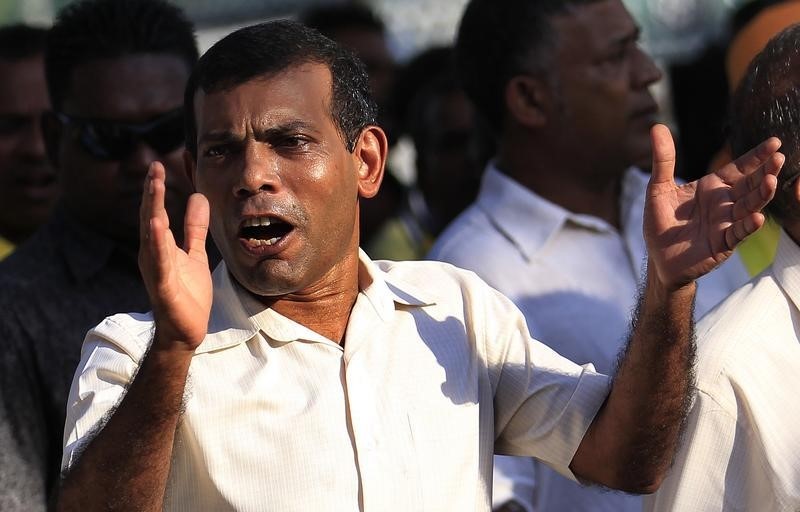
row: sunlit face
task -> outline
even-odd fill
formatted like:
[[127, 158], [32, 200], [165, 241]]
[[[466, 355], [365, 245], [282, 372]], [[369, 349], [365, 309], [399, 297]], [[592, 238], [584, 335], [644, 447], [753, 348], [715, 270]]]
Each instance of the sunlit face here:
[[291, 67], [276, 74], [259, 77], [227, 90], [208, 94], [197, 92], [195, 99], [198, 144], [196, 166], [193, 172], [196, 189], [209, 199], [211, 210], [211, 234], [228, 267], [238, 282], [257, 296], [274, 297], [290, 294], [310, 297], [335, 287], [357, 260], [358, 236], [358, 157], [347, 151], [344, 141], [331, 117], [331, 75], [326, 65], [310, 63]]
[[[167, 208], [173, 223], [180, 226], [183, 218], [186, 200], [191, 192], [191, 183], [183, 166], [181, 146], [163, 155], [141, 141], [133, 153], [121, 160], [106, 160], [93, 157], [78, 141], [75, 126], [64, 126], [61, 132], [58, 156], [58, 162], [65, 202], [70, 212], [84, 223], [114, 239], [133, 247], [138, 244], [138, 216], [144, 178], [150, 163], [157, 159], [166, 166], [167, 188]], [[137, 54], [119, 58], [92, 60], [74, 69], [69, 89], [61, 109], [66, 114], [76, 117], [128, 123], [144, 123], [180, 107], [183, 102], [183, 90], [189, 75], [188, 65], [180, 57], [164, 54]]]
[[41, 115], [50, 107], [45, 83], [43, 57], [40, 55], [19, 60], [0, 60], [0, 160], [0, 234], [17, 242], [30, 235], [49, 215], [57, 196], [58, 188], [54, 172], [47, 161], [40, 121]]
[[566, 13], [553, 18], [553, 27], [558, 35], [554, 61], [555, 65], [555, 85], [561, 104], [561, 116], [552, 127], [559, 130], [571, 145], [570, 158], [585, 160], [579, 163], [587, 167], [597, 166], [599, 162], [618, 172], [633, 164], [648, 165], [650, 158], [649, 128], [655, 123], [658, 109], [648, 87], [662, 77], [652, 60], [638, 46], [639, 29], [620, 0], [605, 0], [576, 6]]

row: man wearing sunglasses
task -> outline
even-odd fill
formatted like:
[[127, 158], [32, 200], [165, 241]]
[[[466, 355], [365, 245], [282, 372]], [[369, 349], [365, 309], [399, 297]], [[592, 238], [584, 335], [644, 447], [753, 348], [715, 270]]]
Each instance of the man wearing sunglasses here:
[[47, 161], [40, 124], [41, 114], [50, 107], [44, 73], [44, 51], [46, 29], [20, 25], [13, 25], [0, 28], [0, 94], [0, 261], [47, 220], [56, 201], [58, 189], [54, 171]]
[[159, 160], [166, 166], [166, 208], [180, 219], [191, 187], [183, 168], [183, 89], [198, 55], [192, 25], [178, 8], [159, 0], [89, 0], [71, 4], [62, 11], [48, 35], [46, 65], [47, 83], [53, 111], [42, 120], [48, 156], [57, 170], [63, 193], [53, 219], [0, 266], [0, 426], [13, 441], [3, 443], [0, 455], [0, 510], [41, 510], [58, 477], [66, 400], [71, 379], [79, 359], [80, 345], [87, 329], [112, 312], [123, 310], [142, 311], [148, 309], [148, 299], [137, 268], [138, 216], [143, 179], [152, 160]]

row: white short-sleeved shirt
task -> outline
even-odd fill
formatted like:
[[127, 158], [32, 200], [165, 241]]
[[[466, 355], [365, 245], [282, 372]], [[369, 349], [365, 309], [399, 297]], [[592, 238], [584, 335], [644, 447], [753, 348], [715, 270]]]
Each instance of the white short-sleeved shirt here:
[[658, 492], [645, 500], [649, 511], [737, 512], [800, 512], [800, 401], [796, 387], [800, 369], [800, 248], [783, 232], [781, 236], [773, 265], [735, 293], [698, 323], [697, 393], [688, 420], [686, 433], [672, 469]]
[[[214, 271], [214, 297], [208, 335], [192, 357], [185, 399], [186, 409], [178, 428], [164, 510], [399, 511], [487, 511], [491, 505], [492, 451], [538, 457], [572, 479], [568, 466], [583, 436], [608, 392], [609, 378], [570, 362], [530, 337], [523, 317], [511, 302], [470, 273], [439, 262], [372, 262], [361, 252], [360, 286], [343, 347], [257, 303], [232, 280], [223, 263]], [[151, 315], [118, 315], [108, 318], [88, 334], [69, 398], [63, 466], [69, 469], [97, 421], [117, 403], [151, 340], [153, 328]]]
[[[475, 272], [488, 283], [515, 302], [523, 312], [533, 336], [569, 359], [581, 364], [591, 362], [601, 373], [610, 374], [615, 371], [618, 357], [626, 343], [646, 260], [646, 246], [643, 235], [643, 215], [648, 175], [635, 168], [629, 169], [624, 176], [620, 198], [621, 230], [594, 216], [573, 213], [543, 198], [502, 173], [491, 163], [485, 173], [477, 200], [449, 226], [439, 238], [428, 256]], [[500, 460], [495, 467], [496, 499], [504, 492], [532, 510], [543, 511], [641, 512], [641, 497], [578, 485], [543, 466]], [[748, 280], [748, 274], [735, 255], [719, 268], [699, 280], [695, 312], [697, 318]], [[531, 493], [531, 481], [536, 491]]]

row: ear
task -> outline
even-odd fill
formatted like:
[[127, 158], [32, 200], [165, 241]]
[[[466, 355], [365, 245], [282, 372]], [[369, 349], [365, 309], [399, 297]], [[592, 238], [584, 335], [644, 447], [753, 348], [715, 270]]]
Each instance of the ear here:
[[378, 192], [383, 176], [385, 164], [388, 152], [388, 143], [386, 135], [379, 126], [368, 126], [362, 130], [356, 143], [353, 153], [356, 162], [358, 181], [358, 188], [359, 196], [365, 198], [374, 197]]
[[184, 149], [183, 155], [184, 170], [188, 178], [191, 183], [194, 190], [197, 191], [196, 183], [195, 179], [196, 171], [196, 164], [195, 159], [192, 154], [188, 149]]
[[514, 120], [519, 125], [532, 128], [539, 128], [547, 124], [547, 114], [550, 108], [551, 94], [549, 86], [541, 79], [527, 75], [517, 75], [510, 79], [505, 88], [505, 103], [509, 118]]
[[60, 143], [64, 128], [63, 124], [56, 116], [54, 112], [49, 111], [42, 114], [40, 121], [45, 147], [47, 157], [53, 167], [59, 169], [59, 156]]

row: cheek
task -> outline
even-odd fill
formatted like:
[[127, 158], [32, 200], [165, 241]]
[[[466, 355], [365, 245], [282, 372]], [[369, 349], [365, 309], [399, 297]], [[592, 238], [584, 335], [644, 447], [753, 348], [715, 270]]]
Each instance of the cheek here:
[[4, 137], [0, 137], [0, 174], [4, 173], [4, 169], [8, 162], [12, 160], [14, 153], [15, 148], [18, 144], [18, 140], [15, 138]]

